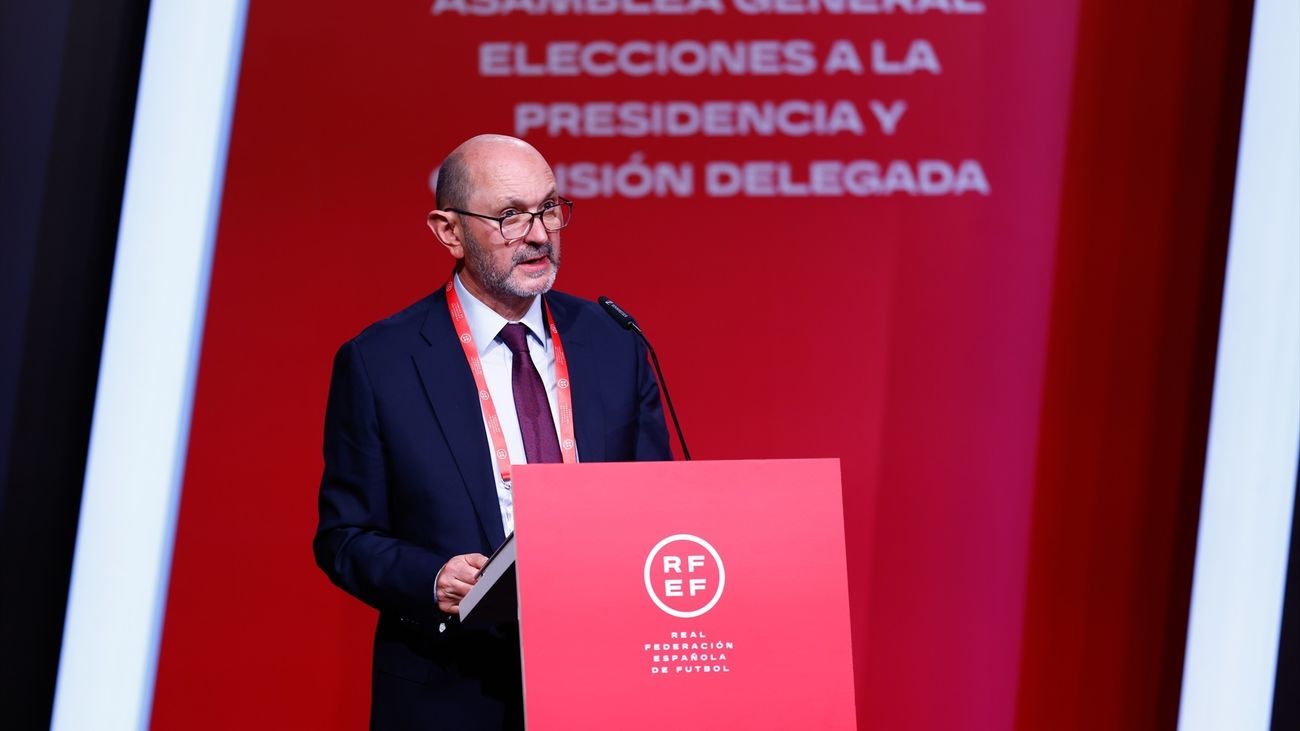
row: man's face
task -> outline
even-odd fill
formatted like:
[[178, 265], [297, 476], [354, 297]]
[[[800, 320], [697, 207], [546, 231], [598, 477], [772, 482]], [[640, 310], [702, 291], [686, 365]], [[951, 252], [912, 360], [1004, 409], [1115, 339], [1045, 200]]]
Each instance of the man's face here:
[[[560, 264], [560, 237], [558, 232], [547, 232], [540, 219], [534, 220], [528, 234], [519, 239], [508, 242], [502, 235], [496, 221], [461, 215], [461, 235], [465, 250], [465, 268], [462, 274], [473, 279], [485, 293], [500, 299], [528, 298], [547, 292], [553, 285]], [[541, 157], [523, 150], [509, 149], [485, 152], [475, 169], [473, 190], [467, 210], [494, 216], [539, 210], [548, 202], [558, 201], [554, 178], [549, 167]]]

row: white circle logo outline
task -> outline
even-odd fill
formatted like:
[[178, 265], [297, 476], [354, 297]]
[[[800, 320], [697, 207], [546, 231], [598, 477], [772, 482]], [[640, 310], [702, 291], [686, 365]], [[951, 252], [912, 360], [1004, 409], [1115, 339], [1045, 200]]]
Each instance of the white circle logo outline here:
[[[692, 618], [700, 616], [709, 611], [716, 605], [722, 595], [725, 585], [725, 569], [717, 550], [709, 543], [700, 537], [689, 534], [676, 534], [667, 537], [657, 543], [648, 554], [644, 568], [644, 580], [647, 591], [656, 606], [666, 613], [679, 618]], [[719, 576], [717, 589], [711, 600], [700, 609], [687, 612], [673, 609], [665, 604], [655, 592], [651, 579], [653, 560], [661, 549], [667, 545], [678, 540], [683, 540], [698, 544], [708, 552], [717, 564]]]

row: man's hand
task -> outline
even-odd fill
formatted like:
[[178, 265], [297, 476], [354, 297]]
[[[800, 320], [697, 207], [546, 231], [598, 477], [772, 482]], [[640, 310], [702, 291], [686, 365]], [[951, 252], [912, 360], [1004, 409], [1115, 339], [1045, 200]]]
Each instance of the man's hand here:
[[488, 557], [478, 553], [454, 556], [440, 569], [436, 582], [435, 591], [439, 610], [447, 614], [457, 615], [460, 603], [477, 580], [477, 575], [488, 562]]

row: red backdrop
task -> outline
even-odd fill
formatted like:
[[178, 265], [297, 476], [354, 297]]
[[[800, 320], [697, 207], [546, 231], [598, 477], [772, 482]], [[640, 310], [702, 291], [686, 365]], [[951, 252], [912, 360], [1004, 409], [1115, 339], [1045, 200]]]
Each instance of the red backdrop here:
[[[858, 713], [863, 728], [1083, 728], [1170, 725], [1175, 711], [1249, 8], [1197, 1], [1176, 15], [1133, 4], [988, 0], [979, 14], [750, 15], [725, 2], [722, 14], [480, 17], [431, 12], [429, 1], [368, 6], [335, 1], [251, 4], [152, 716], [156, 728], [362, 727], [367, 712], [371, 611], [330, 585], [311, 560], [324, 399], [333, 349], [365, 325], [430, 292], [451, 268], [422, 222], [433, 203], [427, 179], [440, 158], [462, 139], [481, 131], [513, 132], [518, 103], [843, 100], [858, 110], [863, 128], [824, 135], [577, 136], [534, 128], [527, 136], [558, 167], [644, 161], [691, 167], [691, 192], [641, 195], [629, 185], [580, 197], [558, 286], [582, 296], [610, 295], [639, 317], [664, 361], [694, 454], [707, 459], [836, 456], [842, 458]], [[761, 58], [743, 74], [494, 75], [478, 63], [484, 42], [525, 43], [530, 64], [544, 57], [546, 43], [664, 41], [772, 42], [796, 55], [806, 42], [818, 68], [765, 75]], [[869, 197], [768, 191], [761, 166], [738, 196], [710, 195], [705, 171], [717, 161], [787, 163], [797, 185], [814, 161], [875, 161], [883, 178]], [[988, 190], [907, 192], [906, 173], [923, 175], [921, 160], [977, 164]], [[836, 40], [858, 50], [864, 73], [825, 71]], [[937, 62], [907, 74], [883, 73], [903, 60], [923, 39]], [[872, 115], [870, 101], [906, 106], [891, 135]], [[762, 348], [764, 365], [740, 367], [734, 352]], [[869, 177], [835, 184], [861, 191]]]

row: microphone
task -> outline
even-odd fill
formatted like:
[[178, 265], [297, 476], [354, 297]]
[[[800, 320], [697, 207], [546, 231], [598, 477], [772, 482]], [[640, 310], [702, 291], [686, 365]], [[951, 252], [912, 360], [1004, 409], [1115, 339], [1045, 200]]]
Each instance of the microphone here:
[[606, 296], [600, 296], [597, 301], [611, 318], [622, 327], [637, 334], [646, 345], [673, 422], [685, 460], [692, 460], [688, 449], [656, 354], [654, 349], [633, 317]]
[[598, 301], [609, 315], [621, 326], [625, 329], [631, 330], [641, 335], [644, 340], [645, 336], [633, 317], [606, 296], [599, 296]]

